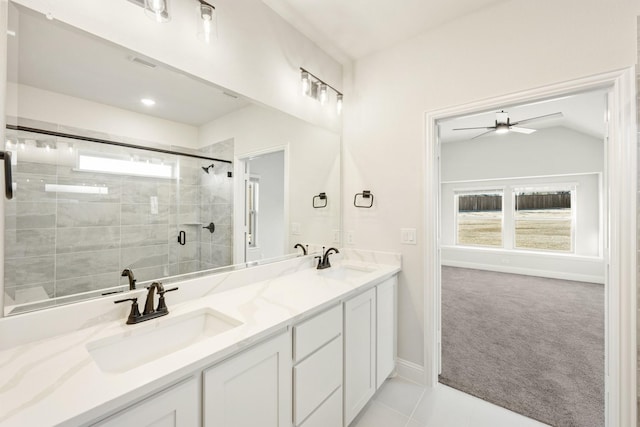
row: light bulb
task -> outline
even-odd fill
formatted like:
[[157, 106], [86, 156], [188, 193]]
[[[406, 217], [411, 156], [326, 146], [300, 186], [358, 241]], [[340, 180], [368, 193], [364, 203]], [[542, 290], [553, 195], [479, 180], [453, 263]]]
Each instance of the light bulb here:
[[336, 106], [337, 114], [341, 114], [343, 106], [343, 94], [338, 93], [337, 95], [337, 99]]
[[503, 123], [498, 123], [495, 130], [496, 134], [505, 134], [509, 132], [509, 127], [507, 124]]
[[328, 92], [327, 85], [323, 83], [320, 86], [319, 96], [319, 100], [322, 105], [324, 105], [326, 102], [328, 98]]
[[306, 95], [309, 93], [310, 87], [310, 82], [309, 73], [305, 71], [302, 71], [301, 78], [302, 95]]
[[145, 12], [149, 17], [157, 22], [161, 23], [168, 22], [170, 19], [168, 7], [168, 0], [145, 0]]
[[198, 7], [198, 38], [208, 44], [212, 39], [217, 38], [217, 33], [216, 12], [215, 7], [206, 3], [201, 3]]

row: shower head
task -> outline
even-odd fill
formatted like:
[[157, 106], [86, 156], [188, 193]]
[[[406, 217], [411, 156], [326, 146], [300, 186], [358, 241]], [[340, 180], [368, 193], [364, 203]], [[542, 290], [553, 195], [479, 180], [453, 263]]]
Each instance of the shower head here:
[[202, 167], [203, 170], [208, 174], [209, 174], [209, 169], [213, 169], [214, 168], [214, 164], [212, 164], [206, 167]]

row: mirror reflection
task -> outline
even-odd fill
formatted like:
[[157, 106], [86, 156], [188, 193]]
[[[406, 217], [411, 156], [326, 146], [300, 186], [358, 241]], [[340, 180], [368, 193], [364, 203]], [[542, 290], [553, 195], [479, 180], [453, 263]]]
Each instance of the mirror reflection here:
[[[138, 283], [225, 267], [272, 260], [300, 252], [293, 245], [332, 245], [340, 227], [340, 135], [256, 103], [228, 91], [143, 56], [11, 3], [9, 15], [6, 150], [12, 151], [14, 199], [5, 202], [5, 264], [4, 287], [5, 314], [12, 314], [129, 289], [128, 279], [120, 274], [130, 268]], [[312, 200], [320, 193], [327, 193], [326, 207], [315, 209]]]

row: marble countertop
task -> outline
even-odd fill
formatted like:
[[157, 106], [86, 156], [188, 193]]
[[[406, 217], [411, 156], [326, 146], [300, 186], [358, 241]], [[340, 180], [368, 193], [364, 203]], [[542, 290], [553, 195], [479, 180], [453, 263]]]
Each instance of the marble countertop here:
[[[126, 406], [201, 369], [214, 364], [260, 341], [284, 331], [292, 325], [356, 294], [400, 272], [400, 266], [357, 262], [355, 266], [365, 267], [372, 270], [353, 279], [341, 280], [314, 268], [310, 268], [173, 305], [170, 296], [176, 292], [167, 295], [167, 303], [171, 312], [166, 316], [136, 325], [125, 325], [125, 319], [101, 323], [90, 327], [13, 347], [0, 352], [0, 426], [74, 426], [90, 424], [93, 420]], [[122, 373], [105, 372], [98, 366], [86, 347], [95, 341], [121, 334], [129, 334], [154, 322], [158, 326], [179, 316], [204, 308], [209, 308], [241, 322], [241, 325], [215, 336], [200, 340], [188, 346]], [[329, 270], [335, 271], [341, 266], [337, 264]]]

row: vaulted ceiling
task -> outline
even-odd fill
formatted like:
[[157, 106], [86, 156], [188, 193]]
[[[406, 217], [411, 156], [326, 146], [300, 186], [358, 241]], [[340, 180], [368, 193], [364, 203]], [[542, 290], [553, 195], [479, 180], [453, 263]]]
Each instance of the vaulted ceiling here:
[[460, 17], [508, 0], [395, 0], [391, 1], [371, 0], [262, 0], [295, 27], [335, 58], [343, 62], [360, 58], [404, 40], [415, 36]]

